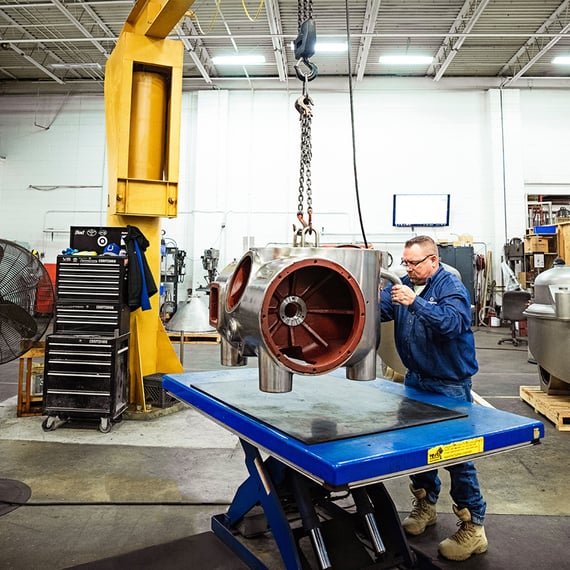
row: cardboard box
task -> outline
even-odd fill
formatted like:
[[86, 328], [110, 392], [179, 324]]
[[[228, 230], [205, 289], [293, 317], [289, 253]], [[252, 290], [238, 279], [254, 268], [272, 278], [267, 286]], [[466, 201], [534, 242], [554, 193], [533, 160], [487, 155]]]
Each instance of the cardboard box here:
[[549, 240], [545, 238], [536, 236], [527, 236], [524, 241], [524, 245], [525, 253], [547, 253], [549, 250]]

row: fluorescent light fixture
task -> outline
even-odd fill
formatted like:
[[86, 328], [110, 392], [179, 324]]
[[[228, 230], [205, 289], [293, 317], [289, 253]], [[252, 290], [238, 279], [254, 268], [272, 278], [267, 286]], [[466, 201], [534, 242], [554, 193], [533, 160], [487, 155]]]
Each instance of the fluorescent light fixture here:
[[552, 61], [553, 64], [568, 65], [570, 65], [570, 56], [556, 56]]
[[246, 65], [261, 64], [265, 63], [265, 57], [262, 55], [227, 55], [225, 56], [216, 56], [212, 58], [214, 65]]
[[384, 55], [379, 57], [379, 63], [384, 64], [411, 65], [424, 65], [431, 64], [433, 60], [433, 56], [413, 55]]
[[47, 66], [52, 69], [96, 69], [101, 70], [102, 68], [99, 63], [52, 63]]
[[317, 42], [315, 45], [315, 52], [320, 53], [337, 53], [346, 52], [348, 48], [346, 42]]
[[[315, 53], [339, 53], [346, 52], [348, 48], [347, 42], [315, 42]], [[294, 42], [290, 42], [290, 47], [291, 51], [294, 51]]]

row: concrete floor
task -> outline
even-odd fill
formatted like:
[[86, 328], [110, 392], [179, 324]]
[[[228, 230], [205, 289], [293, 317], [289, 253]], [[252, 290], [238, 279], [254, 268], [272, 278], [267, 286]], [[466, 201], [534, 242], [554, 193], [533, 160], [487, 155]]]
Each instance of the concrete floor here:
[[[110, 434], [101, 434], [95, 426], [83, 428], [71, 425], [49, 432], [41, 430], [42, 417], [16, 418], [16, 406], [18, 361], [0, 365], [0, 478], [20, 481], [31, 487], [32, 495], [27, 505], [0, 516], [0, 569], [59, 569], [87, 563], [209, 531], [211, 515], [223, 512], [246, 475], [241, 448], [236, 437], [189, 408], [147, 421], [126, 420], [114, 426]], [[508, 537], [521, 552], [547, 543], [539, 527], [529, 540], [517, 543], [518, 535], [510, 535], [511, 522], [520, 515], [549, 516], [556, 536], [566, 537], [559, 548], [549, 546], [542, 554], [544, 566], [533, 564], [532, 568], [570, 568], [566, 545], [570, 539], [570, 499], [567, 494], [568, 460], [570, 449], [570, 433], [557, 431], [547, 419], [536, 415], [532, 408], [519, 399], [519, 385], [538, 386], [536, 366], [529, 363], [526, 347], [497, 346], [497, 340], [507, 333], [506, 329], [480, 329], [475, 332], [480, 371], [474, 379], [474, 390], [496, 408], [543, 420], [546, 432], [542, 444], [482, 459], [477, 464], [489, 515], [497, 515], [494, 531]], [[187, 371], [219, 368], [219, 347], [212, 345], [185, 345], [184, 363]], [[385, 483], [400, 512], [408, 511], [410, 503], [407, 478], [402, 477]], [[492, 547], [500, 541], [489, 534], [490, 550], [483, 564], [472, 568], [493, 568]], [[444, 492], [438, 504], [438, 513], [451, 513], [451, 503]], [[443, 523], [435, 532], [440, 541], [449, 529]], [[448, 474], [443, 471], [444, 490], [448, 489]], [[276, 559], [271, 567], [282, 567]], [[255, 358], [249, 364], [256, 367]]]

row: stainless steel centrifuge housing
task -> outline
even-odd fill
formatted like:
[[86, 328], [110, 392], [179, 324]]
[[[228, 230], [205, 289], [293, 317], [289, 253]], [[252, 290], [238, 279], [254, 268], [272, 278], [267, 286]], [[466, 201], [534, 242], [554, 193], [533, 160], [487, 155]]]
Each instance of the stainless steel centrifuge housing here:
[[543, 272], [536, 277], [534, 285], [534, 302], [524, 311], [528, 319], [529, 348], [539, 367], [539, 376], [542, 389], [550, 394], [570, 391], [570, 352], [569, 348], [570, 334], [570, 266], [562, 265], [556, 265], [550, 269]]
[[220, 332], [222, 365], [237, 366], [245, 364], [248, 356], [258, 356], [260, 390], [268, 392], [284, 392], [292, 390], [292, 374], [313, 375], [326, 373], [345, 365], [347, 377], [356, 380], [370, 380], [376, 377], [376, 350], [379, 339], [379, 324], [377, 301], [381, 251], [350, 247], [276, 247], [272, 248], [254, 248], [245, 253], [240, 261], [224, 270], [210, 288], [210, 323]]

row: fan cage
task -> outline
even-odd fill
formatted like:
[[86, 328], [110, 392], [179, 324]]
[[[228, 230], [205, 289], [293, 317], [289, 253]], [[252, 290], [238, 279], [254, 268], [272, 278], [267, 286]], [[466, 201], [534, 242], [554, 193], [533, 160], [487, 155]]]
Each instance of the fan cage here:
[[54, 290], [49, 273], [38, 257], [28, 250], [16, 243], [0, 239], [0, 364], [16, 359], [26, 353], [36, 342], [42, 338], [50, 324], [54, 310]]

